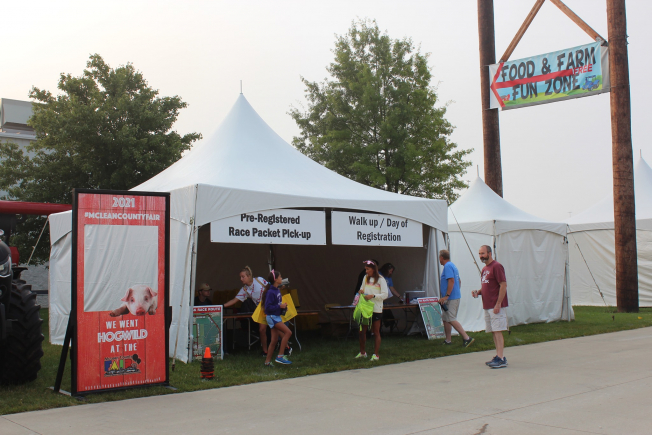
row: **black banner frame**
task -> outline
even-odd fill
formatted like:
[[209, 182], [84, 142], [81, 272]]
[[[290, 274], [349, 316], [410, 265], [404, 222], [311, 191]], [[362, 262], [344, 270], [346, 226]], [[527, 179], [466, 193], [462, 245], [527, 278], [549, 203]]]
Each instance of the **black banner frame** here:
[[[71, 297], [71, 308], [55, 384], [53, 388], [54, 392], [63, 392], [61, 388], [68, 352], [70, 348], [71, 368], [71, 387], [70, 396], [81, 397], [90, 394], [125, 390], [144, 387], [157, 386], [170, 387], [169, 338], [169, 331], [172, 319], [172, 310], [169, 297], [170, 293], [170, 192], [152, 192], [94, 189], [75, 189], [71, 192], [73, 196], [72, 209], [72, 218]], [[164, 261], [165, 285], [164, 294], [165, 299], [164, 314], [165, 336], [165, 380], [162, 382], [110, 388], [79, 392], [77, 388], [77, 375], [79, 366], [77, 359], [79, 342], [77, 335], [77, 247], [79, 238], [78, 217], [79, 194], [91, 194], [139, 196], [144, 197], [152, 196], [165, 198], [165, 246]]]

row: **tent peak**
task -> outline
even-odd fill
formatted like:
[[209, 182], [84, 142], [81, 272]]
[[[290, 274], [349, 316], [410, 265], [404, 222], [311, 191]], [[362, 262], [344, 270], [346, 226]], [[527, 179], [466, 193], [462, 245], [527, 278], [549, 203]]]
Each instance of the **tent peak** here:
[[460, 224], [479, 223], [486, 231], [493, 232], [496, 223], [500, 222], [501, 227], [523, 229], [539, 229], [564, 234], [566, 225], [560, 222], [551, 222], [528, 213], [515, 206], [494, 192], [481, 178], [477, 177], [470, 185], [467, 191], [463, 193], [457, 201], [449, 207], [449, 229], [456, 232], [455, 225], [451, 226], [452, 221]]
[[[239, 94], [231, 109], [212, 136], [203, 140], [170, 167], [133, 189], [143, 191], [171, 191], [199, 185], [198, 191], [211, 191], [214, 195], [257, 194], [265, 200], [256, 199], [255, 210], [277, 208], [281, 197], [294, 199], [295, 203], [287, 200], [283, 202], [285, 207], [296, 206], [328, 207], [334, 204], [342, 208], [357, 208], [372, 211], [386, 212], [415, 220], [441, 229], [446, 227], [444, 212], [441, 218], [435, 210], [440, 208], [445, 209], [445, 201], [414, 197], [394, 193], [367, 186], [345, 177], [321, 165], [300, 152], [276, 133], [254, 109], [243, 94]], [[253, 205], [246, 205], [242, 202], [235, 211], [222, 210], [221, 213], [231, 213], [235, 215], [252, 209]], [[387, 204], [402, 203], [401, 207], [387, 208]]]
[[[645, 229], [650, 227], [650, 220], [652, 220], [652, 202], [649, 193], [652, 189], [652, 169], [645, 160], [641, 155], [634, 165], [634, 181], [637, 229]], [[609, 193], [598, 202], [586, 209], [565, 220], [573, 231], [579, 231], [587, 229], [613, 229], [614, 215], [613, 193]]]

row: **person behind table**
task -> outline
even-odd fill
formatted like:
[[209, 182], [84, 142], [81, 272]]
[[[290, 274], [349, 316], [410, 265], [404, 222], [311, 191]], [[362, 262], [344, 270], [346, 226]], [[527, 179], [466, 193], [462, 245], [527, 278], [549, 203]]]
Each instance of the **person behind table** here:
[[[374, 353], [369, 361], [375, 361], [379, 360], [379, 350], [381, 342], [380, 331], [380, 326], [383, 310], [383, 302], [388, 296], [387, 282], [378, 272], [377, 264], [371, 260], [364, 261], [366, 275], [364, 278], [359, 291], [360, 295], [367, 300], [374, 300], [374, 305], [372, 319], [372, 330], [374, 334]], [[359, 335], [360, 353], [354, 358], [366, 358], [366, 339], [367, 325], [362, 325]]]
[[[272, 366], [271, 360], [279, 337], [281, 337], [281, 344], [279, 349], [285, 349], [288, 345], [289, 338], [291, 337], [292, 333], [282, 320], [281, 315], [283, 310], [287, 309], [287, 304], [282, 301], [282, 296], [279, 289], [282, 282], [282, 277], [280, 271], [272, 270], [268, 277], [269, 284], [266, 285], [262, 297], [267, 323], [271, 330], [271, 338], [265, 362], [265, 366]], [[275, 362], [286, 365], [293, 364], [281, 350], [275, 359]]]
[[[240, 272], [239, 277], [243, 286], [234, 298], [224, 304], [224, 308], [231, 307], [239, 301], [242, 302], [240, 312], [245, 313], [253, 313], [257, 307], [261, 300], [263, 291], [268, 282], [261, 277], [254, 278], [250, 266], [245, 266]], [[267, 355], [267, 324], [259, 324], [259, 331], [263, 357]]]
[[[386, 280], [389, 292], [389, 297], [396, 296], [402, 304], [404, 301], [400, 294], [396, 290], [393, 285], [393, 281], [392, 277], [395, 270], [395, 266], [390, 263], [385, 263], [379, 270], [379, 274]], [[391, 310], [384, 310], [383, 313], [382, 319], [386, 327], [391, 327], [394, 320], [395, 322], [395, 317]]]
[[[359, 273], [354, 293], [354, 296], [357, 295], [360, 289], [365, 276], [366, 276], [366, 270], [364, 267], [360, 273]], [[377, 266], [380, 264], [378, 260], [373, 259], [370, 261], [373, 261], [376, 265]]]
[[479, 256], [481, 260], [485, 265], [482, 271], [481, 282], [481, 289], [472, 291], [472, 295], [475, 299], [481, 294], [485, 316], [486, 332], [492, 332], [497, 354], [491, 361], [485, 363], [492, 368], [502, 368], [507, 366], [507, 361], [503, 354], [504, 348], [504, 339], [502, 331], [508, 330], [508, 322], [505, 309], [508, 307], [508, 302], [506, 290], [507, 285], [505, 271], [503, 266], [492, 258], [492, 252], [491, 247], [487, 245], [482, 245], [479, 251]]
[[457, 267], [450, 261], [450, 254], [448, 250], [441, 250], [439, 254], [439, 261], [443, 268], [440, 284], [440, 304], [445, 305], [449, 310], [442, 310], [441, 317], [444, 323], [445, 337], [444, 345], [451, 345], [451, 333], [453, 328], [463, 337], [463, 346], [467, 347], [475, 341], [469, 336], [456, 318], [461, 298], [460, 285], [461, 287], [461, 281]]
[[194, 300], [194, 306], [198, 306], [213, 305], [210, 295], [212, 290], [210, 286], [206, 283], [204, 283], [199, 286], [198, 293]]
[[394, 287], [393, 282], [392, 276], [395, 271], [395, 266], [390, 263], [385, 263], [379, 270], [379, 274], [384, 278], [385, 278], [389, 291], [392, 295], [397, 297], [403, 303], [403, 299]]

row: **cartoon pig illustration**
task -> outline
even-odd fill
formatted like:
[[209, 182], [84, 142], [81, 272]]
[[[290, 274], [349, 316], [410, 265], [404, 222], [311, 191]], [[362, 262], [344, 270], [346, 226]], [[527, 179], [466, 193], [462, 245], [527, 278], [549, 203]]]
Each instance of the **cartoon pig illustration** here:
[[110, 312], [110, 317], [115, 317], [130, 313], [139, 316], [147, 314], [154, 315], [156, 311], [158, 302], [158, 293], [150, 287], [146, 285], [134, 285], [128, 289], [125, 295], [121, 300], [123, 303], [120, 307]]

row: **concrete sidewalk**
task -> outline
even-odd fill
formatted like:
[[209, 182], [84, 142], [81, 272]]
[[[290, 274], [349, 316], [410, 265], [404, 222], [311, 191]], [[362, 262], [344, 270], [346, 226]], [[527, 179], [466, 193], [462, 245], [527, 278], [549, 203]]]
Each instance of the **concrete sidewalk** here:
[[[400, 364], [235, 387], [17, 414], [0, 417], [0, 435], [49, 434], [260, 434], [429, 434], [652, 434], [652, 327], [636, 330], [509, 348], [505, 351], [510, 365], [504, 369], [489, 369], [484, 365], [495, 353], [481, 352]], [[295, 359], [298, 364], [302, 357], [298, 354]], [[279, 373], [284, 367], [274, 367]]]

